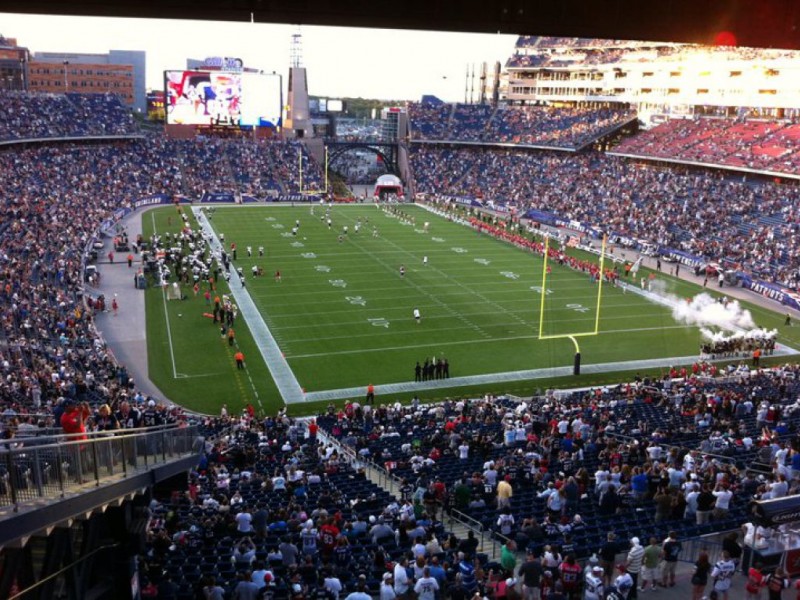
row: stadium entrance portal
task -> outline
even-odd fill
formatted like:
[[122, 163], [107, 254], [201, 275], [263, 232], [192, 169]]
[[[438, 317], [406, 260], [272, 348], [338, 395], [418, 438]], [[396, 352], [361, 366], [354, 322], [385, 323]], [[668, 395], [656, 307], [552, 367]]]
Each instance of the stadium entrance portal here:
[[383, 175], [376, 180], [374, 191], [374, 196], [383, 201], [389, 196], [393, 196], [396, 198], [403, 198], [403, 187], [402, 182], [396, 175]]
[[330, 141], [325, 144], [328, 151], [329, 163], [333, 169], [337, 161], [341, 160], [346, 153], [359, 149], [375, 154], [378, 160], [380, 160], [388, 173], [397, 175], [399, 171], [398, 162], [398, 147], [397, 143], [383, 142], [341, 141]]

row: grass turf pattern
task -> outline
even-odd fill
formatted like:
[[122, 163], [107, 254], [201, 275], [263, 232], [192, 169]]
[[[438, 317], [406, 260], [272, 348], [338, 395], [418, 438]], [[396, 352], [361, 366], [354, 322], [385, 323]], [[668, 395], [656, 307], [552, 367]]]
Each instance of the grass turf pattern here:
[[[248, 275], [248, 288], [302, 386], [310, 390], [413, 380], [415, 361], [446, 356], [453, 375], [482, 374], [570, 363], [573, 349], [569, 340], [537, 341], [542, 258], [417, 209], [404, 206], [403, 211], [415, 217], [416, 226], [370, 207], [334, 206], [331, 211], [331, 229], [324, 220], [324, 209], [316, 207], [314, 216], [305, 208], [221, 208], [211, 218], [217, 233], [224, 232], [227, 245], [234, 240], [239, 248], [237, 264]], [[666, 309], [653, 305], [640, 297], [607, 287], [601, 313], [601, 336], [581, 340], [585, 361], [602, 362], [696, 353], [699, 341], [696, 329], [675, 325]], [[586, 275], [554, 264], [546, 296], [545, 327], [547, 334], [587, 331], [593, 324], [597, 290]], [[268, 256], [247, 258], [243, 248], [265, 245]], [[249, 277], [252, 264], [263, 266], [266, 276], [257, 280]], [[423, 317], [418, 324], [411, 315], [416, 307]], [[421, 232], [424, 220], [432, 223], [428, 233]], [[295, 237], [290, 232], [298, 219], [301, 224]], [[281, 283], [271, 277], [277, 269], [282, 273]], [[360, 217], [362, 225], [359, 234], [353, 232]]]
[[[413, 381], [415, 361], [446, 356], [452, 376], [483, 374], [571, 364], [574, 348], [569, 339], [538, 340], [542, 258], [413, 206], [399, 208], [415, 220], [413, 225], [372, 206], [332, 206], [328, 228], [324, 206], [306, 207], [219, 207], [210, 220], [218, 235], [224, 232], [226, 248], [234, 241], [238, 248], [236, 264], [245, 274], [248, 290], [301, 385], [308, 391]], [[202, 294], [182, 302], [165, 302], [159, 290], [148, 290], [148, 337], [156, 355], [150, 358], [151, 376], [173, 400], [213, 413], [224, 402], [234, 409], [258, 393], [262, 406], [270, 412], [281, 403], [278, 394], [241, 319], [236, 328], [238, 342], [249, 359], [246, 372], [234, 369], [231, 351], [205, 316]], [[599, 336], [579, 338], [584, 364], [697, 354], [700, 338], [697, 328], [676, 324], [667, 309], [608, 285], [603, 288]], [[597, 293], [588, 275], [552, 263], [545, 303], [545, 334], [585, 332], [593, 327]], [[700, 288], [660, 275], [669, 291], [681, 296], [695, 295]], [[777, 326], [781, 316], [762, 309], [753, 310], [759, 326]], [[163, 312], [165, 303], [172, 328], [172, 350], [168, 350]], [[251, 277], [252, 265], [264, 268], [264, 277]], [[157, 224], [173, 212], [155, 212]], [[418, 324], [411, 313], [418, 307], [423, 318]], [[174, 357], [179, 377], [173, 377], [170, 354]], [[258, 257], [258, 246], [265, 246], [265, 256]], [[430, 222], [429, 232], [423, 232], [423, 222]], [[299, 220], [297, 235], [290, 232]], [[586, 383], [577, 377], [573, 385]], [[273, 275], [280, 270], [280, 283]], [[545, 383], [535, 382], [531, 390]]]

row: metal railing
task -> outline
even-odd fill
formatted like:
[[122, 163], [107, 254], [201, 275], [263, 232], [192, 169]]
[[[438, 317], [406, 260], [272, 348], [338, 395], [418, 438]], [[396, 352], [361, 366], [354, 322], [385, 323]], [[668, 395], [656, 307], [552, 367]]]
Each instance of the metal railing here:
[[[318, 435], [321, 440], [334, 446], [342, 458], [355, 469], [362, 468], [366, 471], [372, 471], [371, 480], [385, 490], [398, 497], [402, 483], [401, 479], [384, 466], [379, 464], [371, 457], [365, 457], [357, 453], [355, 449], [344, 444], [333, 436], [321, 430]], [[458, 510], [450, 507], [446, 512], [443, 508], [441, 517], [443, 522], [449, 522], [451, 529], [456, 523], [468, 531], [473, 531], [479, 541], [479, 547], [485, 551], [489, 546], [490, 552], [485, 553], [494, 561], [499, 554], [498, 545], [494, 536], [501, 539], [504, 543], [511, 539], [498, 533], [487, 531], [481, 522]]]
[[84, 492], [92, 482], [97, 486], [110, 479], [126, 477], [191, 454], [199, 454], [203, 447], [203, 438], [199, 433], [197, 425], [170, 425], [142, 429], [59, 436], [48, 438], [13, 438], [0, 444], [0, 507], [12, 507], [16, 513], [22, 504], [49, 499], [63, 498], [67, 492]]
[[[479, 541], [479, 545], [491, 560], [497, 559], [498, 554], [498, 545], [495, 538], [500, 538], [505, 543], [511, 539], [497, 532], [494, 532], [485, 528], [482, 522], [454, 508], [450, 508], [448, 515], [451, 529], [454, 523], [458, 523], [462, 527], [469, 531], [473, 531]], [[487, 544], [491, 552], [486, 552]]]

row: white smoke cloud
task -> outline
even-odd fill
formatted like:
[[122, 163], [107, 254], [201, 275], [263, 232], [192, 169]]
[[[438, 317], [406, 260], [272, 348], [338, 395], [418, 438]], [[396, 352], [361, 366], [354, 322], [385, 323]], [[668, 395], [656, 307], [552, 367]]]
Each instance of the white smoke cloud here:
[[750, 311], [742, 308], [739, 303], [735, 300], [722, 304], [706, 293], [701, 293], [688, 301], [675, 297], [676, 302], [673, 308], [673, 317], [676, 321], [690, 325], [696, 325], [702, 327], [712, 326], [730, 331], [743, 330], [750, 331], [756, 328]]
[[749, 331], [738, 331], [731, 334], [727, 334], [721, 331], [714, 331], [702, 326], [700, 332], [704, 338], [714, 343], [720, 343], [740, 339], [765, 340], [774, 339], [778, 333], [777, 329], [768, 330], [761, 328], [754, 329]]

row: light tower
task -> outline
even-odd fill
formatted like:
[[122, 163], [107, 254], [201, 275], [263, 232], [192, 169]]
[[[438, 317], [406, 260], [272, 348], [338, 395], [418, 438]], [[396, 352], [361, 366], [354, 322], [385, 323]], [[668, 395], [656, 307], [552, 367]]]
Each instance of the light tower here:
[[306, 68], [302, 66], [302, 34], [299, 30], [291, 36], [290, 49], [290, 66], [289, 73], [285, 128], [284, 135], [300, 138], [305, 138], [313, 136], [313, 130], [311, 126]]

